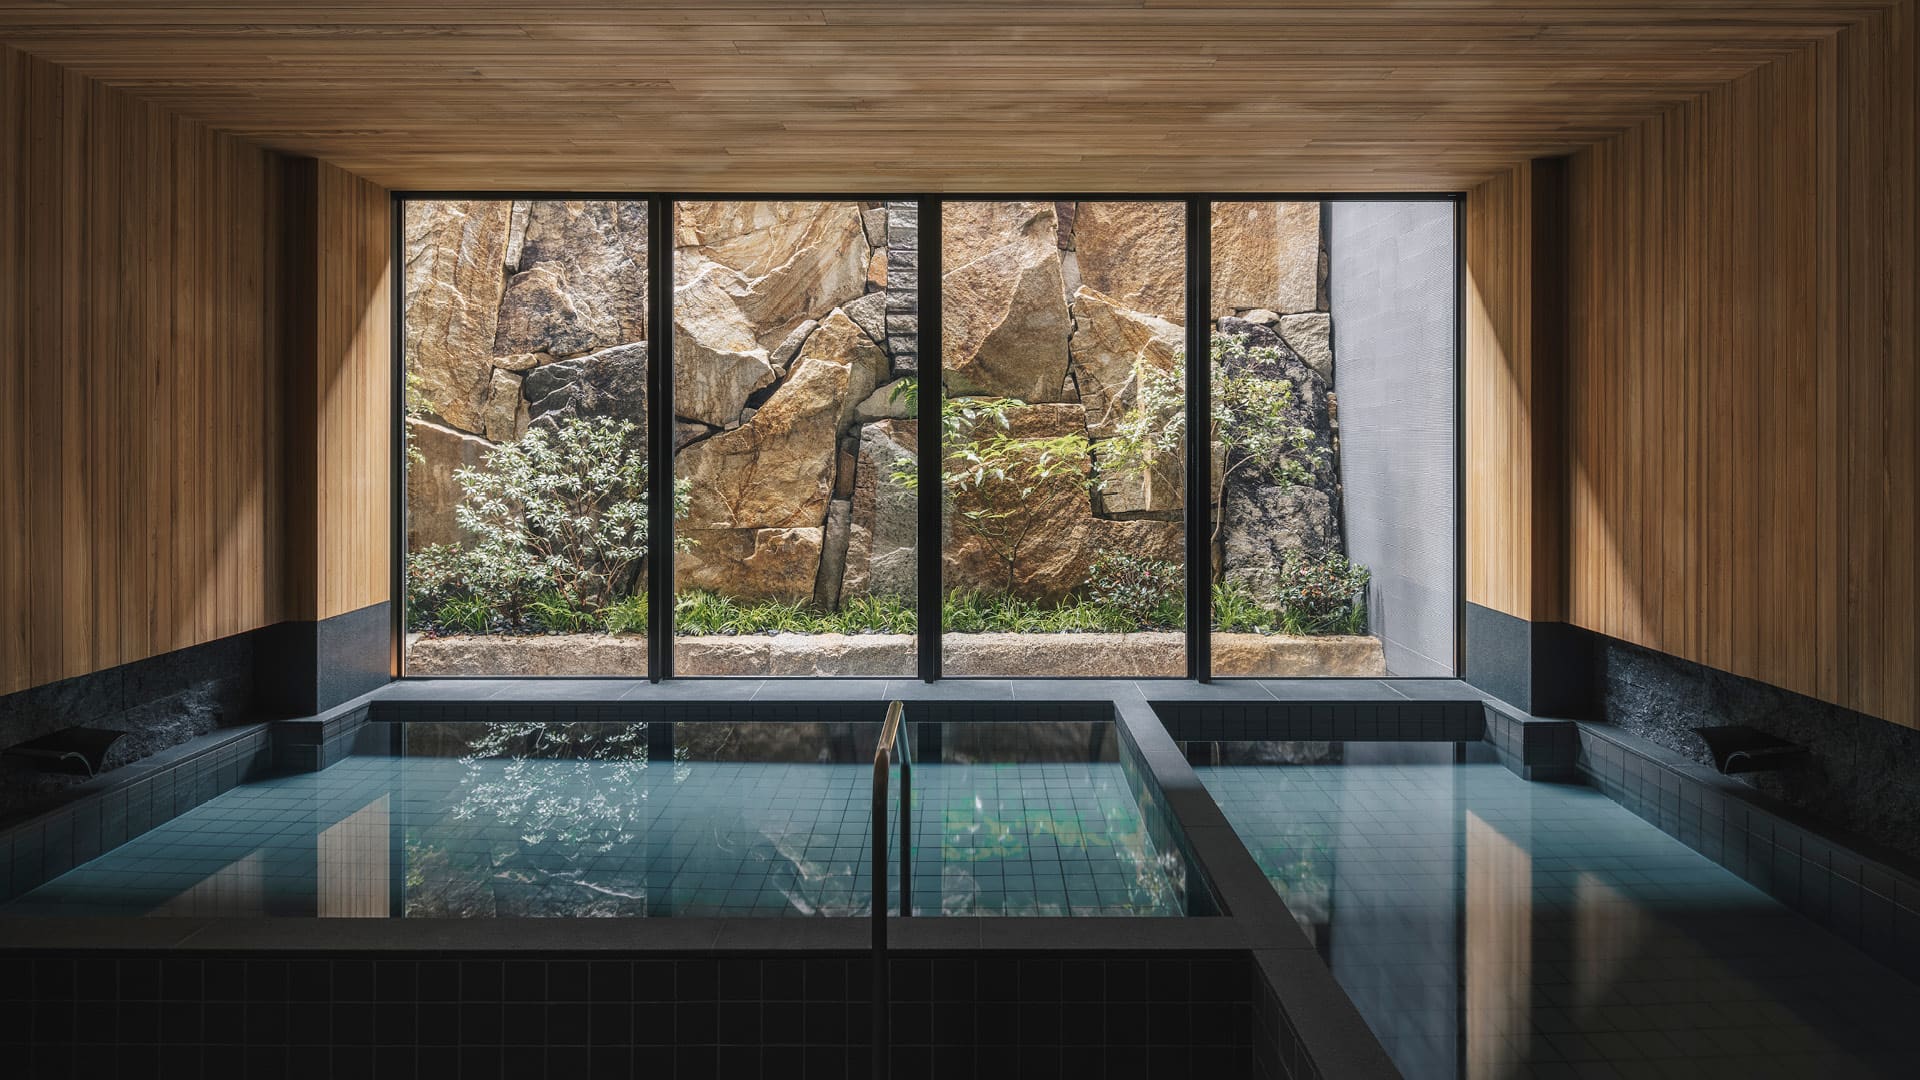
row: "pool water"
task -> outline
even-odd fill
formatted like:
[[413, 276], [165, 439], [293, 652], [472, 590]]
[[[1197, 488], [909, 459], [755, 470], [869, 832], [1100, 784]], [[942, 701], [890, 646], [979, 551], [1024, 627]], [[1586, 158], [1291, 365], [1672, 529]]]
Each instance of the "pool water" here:
[[[695, 760], [683, 747], [664, 760], [647, 760], [645, 733], [596, 742], [582, 758], [510, 752], [513, 739], [468, 739], [442, 755], [358, 754], [317, 773], [282, 776], [239, 787], [22, 896], [2, 910], [9, 915], [407, 917], [857, 916], [871, 913], [871, 764], [814, 760]], [[1181, 915], [1178, 871], [1156, 850], [1118, 761], [959, 762], [912, 767], [914, 911], [931, 915]], [[898, 905], [897, 820], [890, 820], [889, 908]], [[808, 746], [783, 756], [832, 758]], [[900, 778], [896, 769], [891, 792], [896, 816]]]
[[1198, 767], [1204, 783], [1402, 1071], [1409, 1077], [1641, 1076], [1770, 1077], [1913, 1075], [1908, 1032], [1920, 1008], [1920, 989], [1587, 786], [1526, 782], [1495, 761], [1455, 761], [1466, 749], [1434, 744], [1225, 744], [1217, 764]]

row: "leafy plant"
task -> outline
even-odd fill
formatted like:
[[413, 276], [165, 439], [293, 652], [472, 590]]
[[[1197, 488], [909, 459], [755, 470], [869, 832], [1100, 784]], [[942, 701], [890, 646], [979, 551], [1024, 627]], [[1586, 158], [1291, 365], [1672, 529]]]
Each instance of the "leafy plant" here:
[[1149, 558], [1122, 551], [1102, 552], [1090, 567], [1088, 578], [1089, 597], [1095, 603], [1119, 613], [1137, 628], [1179, 625], [1184, 619], [1184, 596], [1183, 567], [1172, 561]]
[[845, 599], [839, 611], [822, 616], [822, 625], [826, 632], [847, 634], [870, 633], [911, 634], [917, 631], [917, 612], [911, 600], [893, 595], [870, 595]]
[[528, 613], [534, 625], [550, 633], [584, 633], [600, 628], [602, 621], [597, 611], [579, 609], [567, 595], [556, 590], [549, 590], [532, 598], [528, 605]]
[[630, 589], [647, 550], [646, 455], [632, 423], [600, 417], [572, 420], [551, 431], [537, 426], [516, 442], [503, 444], [486, 455], [484, 467], [456, 472], [465, 494], [455, 514], [461, 526], [478, 538], [472, 553], [489, 597], [516, 615], [530, 593], [555, 590], [577, 607], [598, 609]]
[[1276, 617], [1257, 601], [1253, 595], [1237, 582], [1222, 581], [1212, 585], [1212, 609], [1214, 629], [1225, 632], [1266, 633], [1271, 632]]
[[1282, 630], [1291, 634], [1365, 633], [1367, 613], [1365, 593], [1370, 580], [1370, 571], [1335, 552], [1316, 556], [1291, 548], [1284, 555], [1277, 590]]
[[[1091, 444], [1084, 431], [1044, 437], [1013, 435], [1009, 413], [1025, 403], [1009, 398], [944, 398], [941, 407], [943, 457], [941, 479], [944, 494], [953, 501], [952, 521], [984, 542], [1004, 569], [1003, 586], [1010, 593], [1016, 588], [1020, 555], [1040, 525], [1047, 519], [1059, 494], [1088, 491], [1093, 479], [1088, 470]], [[895, 482], [917, 492], [918, 470], [913, 458], [897, 458], [891, 475]], [[919, 385], [916, 379], [896, 388], [893, 394], [917, 410]]]
[[433, 615], [438, 626], [449, 631], [482, 634], [489, 632], [492, 627], [494, 609], [483, 597], [468, 596], [448, 599], [441, 603]]
[[642, 592], [617, 599], [603, 611], [603, 619], [606, 632], [610, 634], [641, 634], [646, 632], [648, 620], [648, 593]]

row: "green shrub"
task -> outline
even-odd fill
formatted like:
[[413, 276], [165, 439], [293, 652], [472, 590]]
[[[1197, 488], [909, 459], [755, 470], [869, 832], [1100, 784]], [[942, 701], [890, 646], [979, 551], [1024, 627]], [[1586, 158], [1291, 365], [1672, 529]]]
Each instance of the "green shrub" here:
[[1335, 552], [1314, 556], [1292, 548], [1284, 554], [1277, 593], [1283, 631], [1293, 634], [1362, 634], [1366, 632], [1367, 609], [1365, 595], [1371, 577], [1368, 569]]
[[455, 513], [461, 527], [478, 538], [472, 548], [474, 593], [488, 598], [513, 620], [535, 596], [551, 590], [563, 594], [575, 609], [595, 610], [631, 590], [647, 550], [646, 453], [634, 423], [598, 417], [572, 420], [553, 429], [533, 427], [521, 439], [498, 446], [486, 455], [483, 468], [457, 471], [464, 495]]
[[527, 605], [528, 616], [533, 625], [550, 633], [585, 633], [601, 628], [602, 620], [599, 612], [578, 608], [569, 596], [556, 590], [549, 590], [532, 598]]
[[1107, 551], [1098, 556], [1089, 570], [1087, 590], [1091, 601], [1118, 614], [1136, 629], [1177, 626], [1184, 622], [1184, 566], [1172, 561], [1145, 557], [1122, 551]]
[[434, 612], [434, 621], [439, 628], [451, 632], [478, 634], [488, 633], [493, 627], [494, 609], [484, 598], [473, 596], [451, 598], [442, 602]]
[[839, 611], [822, 616], [822, 624], [825, 632], [848, 634], [871, 633], [896, 634], [911, 634], [917, 631], [917, 612], [911, 600], [893, 595], [871, 595], [845, 599]]
[[603, 610], [603, 619], [606, 632], [610, 634], [643, 634], [647, 631], [648, 617], [647, 592], [621, 597]]
[[1218, 582], [1212, 588], [1213, 625], [1216, 631], [1247, 633], [1267, 633], [1272, 631], [1275, 617], [1242, 586], [1234, 582]]

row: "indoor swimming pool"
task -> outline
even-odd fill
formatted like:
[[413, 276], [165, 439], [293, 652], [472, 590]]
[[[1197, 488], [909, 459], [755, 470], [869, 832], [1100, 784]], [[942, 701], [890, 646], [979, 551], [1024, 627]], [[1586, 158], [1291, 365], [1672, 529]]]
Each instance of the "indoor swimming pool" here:
[[[877, 724], [377, 723], [363, 731], [354, 755], [318, 772], [282, 775], [240, 786], [42, 885], [0, 910], [4, 915], [390, 917], [453, 919], [505, 917], [784, 917], [869, 915], [873, 904], [873, 763]], [[902, 786], [912, 786], [912, 906], [916, 915], [1071, 916], [1178, 916], [1187, 908], [1185, 861], [1155, 841], [1172, 827], [1143, 813], [1111, 722], [1054, 724], [912, 723], [911, 778], [891, 770], [888, 799], [888, 906], [898, 913], [900, 871], [898, 813]]]
[[1229, 742], [1187, 744], [1203, 782], [1395, 1062], [1409, 1077], [1632, 1076], [1711, 1077], [1912, 1075], [1908, 1030], [1920, 1004], [1920, 989], [1587, 786], [1525, 781], [1497, 762], [1484, 744]]

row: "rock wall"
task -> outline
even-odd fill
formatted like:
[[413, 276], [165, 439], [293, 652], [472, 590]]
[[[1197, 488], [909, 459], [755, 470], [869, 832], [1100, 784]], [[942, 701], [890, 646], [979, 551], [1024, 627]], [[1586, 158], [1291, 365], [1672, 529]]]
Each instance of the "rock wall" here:
[[[918, 223], [915, 203], [717, 201], [675, 207], [673, 324], [676, 473], [691, 482], [691, 502], [678, 528], [693, 544], [675, 558], [679, 587], [836, 605], [854, 596], [913, 593], [916, 536], [916, 426], [902, 381], [918, 373]], [[951, 492], [944, 544], [950, 584], [1058, 601], [1077, 589], [1103, 549], [1182, 560], [1183, 455], [1158, 452], [1137, 469], [1117, 470], [1110, 449], [1146, 378], [1178, 377], [1184, 346], [1184, 207], [1176, 202], [946, 202], [942, 382], [952, 397], [1009, 399], [1007, 430], [1036, 447], [1078, 434], [1088, 443], [1062, 464], [1065, 482], [1023, 500], [1017, 544], [967, 528], [970, 513], [989, 509], [980, 491]], [[611, 416], [646, 423], [646, 227], [644, 202], [409, 202], [406, 206], [404, 336], [410, 388], [409, 547], [458, 541], [456, 469], [480, 466], [489, 447], [574, 417]], [[1223, 331], [1281, 352], [1272, 374], [1295, 382], [1297, 415], [1326, 454], [1310, 485], [1289, 488], [1247, 471], [1209, 495], [1224, 523], [1221, 564], [1229, 574], [1258, 575], [1285, 546], [1341, 547], [1331, 335], [1319, 204], [1258, 203], [1216, 207], [1214, 315]]]

